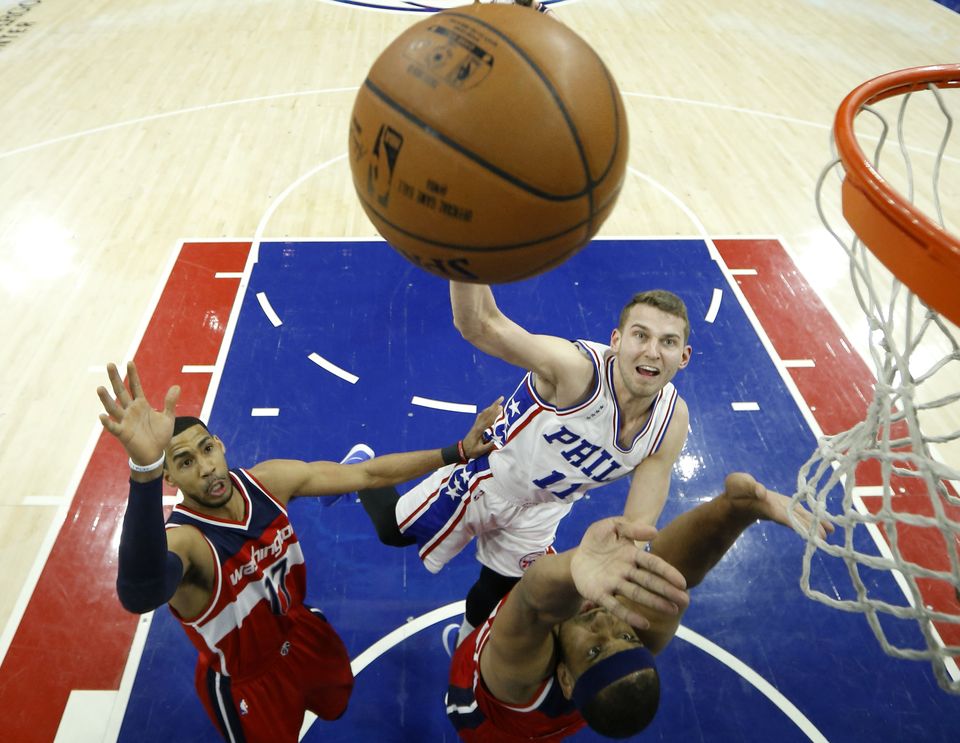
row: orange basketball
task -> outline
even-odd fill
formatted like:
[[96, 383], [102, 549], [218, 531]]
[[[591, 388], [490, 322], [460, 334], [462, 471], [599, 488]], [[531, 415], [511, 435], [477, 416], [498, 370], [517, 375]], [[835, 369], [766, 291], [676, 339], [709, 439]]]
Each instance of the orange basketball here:
[[628, 146], [628, 128], [622, 100], [613, 78], [595, 51], [565, 24], [523, 6], [475, 4], [434, 14], [402, 33], [375, 61], [355, 100], [350, 131], [350, 160], [356, 191], [369, 218], [389, 244], [417, 266], [445, 278], [484, 283], [508, 282], [532, 276], [560, 263], [585, 246], [611, 212], [624, 180]]

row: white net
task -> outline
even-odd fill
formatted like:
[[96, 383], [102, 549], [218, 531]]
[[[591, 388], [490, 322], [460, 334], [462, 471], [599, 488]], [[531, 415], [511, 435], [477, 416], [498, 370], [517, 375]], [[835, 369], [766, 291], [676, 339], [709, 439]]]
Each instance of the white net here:
[[[897, 657], [931, 662], [941, 688], [960, 694], [960, 543], [960, 409], [960, 332], [949, 321], [930, 309], [885, 269], [844, 221], [839, 211], [843, 167], [838, 157], [825, 168], [817, 184], [817, 206], [825, 227], [848, 254], [851, 284], [867, 322], [866, 347], [877, 378], [863, 421], [846, 431], [821, 437], [816, 451], [800, 471], [794, 500], [836, 526], [836, 533], [825, 542], [813, 530], [794, 525], [807, 541], [800, 585], [807, 596], [837, 609], [863, 613], [885, 652]], [[933, 87], [861, 108], [855, 134], [864, 151], [870, 142], [871, 162], [884, 179], [940, 225], [956, 234], [960, 221], [960, 202], [960, 166], [947, 92]], [[912, 141], [940, 143], [926, 151], [908, 143]]]

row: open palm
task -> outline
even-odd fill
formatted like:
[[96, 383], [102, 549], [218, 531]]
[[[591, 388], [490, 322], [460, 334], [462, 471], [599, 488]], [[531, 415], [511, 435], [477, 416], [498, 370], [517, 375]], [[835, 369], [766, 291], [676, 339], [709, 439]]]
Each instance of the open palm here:
[[126, 388], [115, 365], [109, 363], [107, 370], [113, 392], [113, 397], [103, 385], [96, 390], [106, 412], [98, 416], [104, 428], [119, 440], [135, 463], [145, 465], [157, 461], [172, 437], [175, 418], [175, 410], [180, 392], [179, 386], [171, 387], [166, 394], [162, 411], [154, 410], [146, 398], [134, 362], [129, 362], [127, 368], [130, 390]]

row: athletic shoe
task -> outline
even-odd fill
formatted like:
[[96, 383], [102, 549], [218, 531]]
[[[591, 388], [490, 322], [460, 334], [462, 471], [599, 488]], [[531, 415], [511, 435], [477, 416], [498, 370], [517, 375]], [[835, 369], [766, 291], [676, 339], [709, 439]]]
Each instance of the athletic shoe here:
[[[340, 464], [358, 464], [373, 458], [376, 454], [370, 447], [363, 443], [359, 443], [354, 445], [340, 462]], [[330, 506], [343, 499], [349, 497], [355, 497], [357, 493], [344, 493], [344, 494], [328, 497], [324, 497], [320, 499], [323, 506]]]

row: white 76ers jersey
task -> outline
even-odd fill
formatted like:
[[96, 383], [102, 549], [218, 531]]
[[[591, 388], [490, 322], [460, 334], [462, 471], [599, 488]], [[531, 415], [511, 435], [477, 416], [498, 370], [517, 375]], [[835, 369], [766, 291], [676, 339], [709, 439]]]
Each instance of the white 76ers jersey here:
[[497, 449], [488, 456], [493, 477], [482, 484], [484, 488], [519, 506], [555, 501], [570, 503], [582, 497], [586, 491], [629, 475], [638, 464], [659, 449], [671, 420], [678, 396], [672, 382], [666, 385], [652, 403], [649, 418], [628, 449], [622, 449], [618, 443], [620, 413], [613, 391], [613, 369], [615, 355], [607, 345], [581, 340], [576, 342], [591, 360], [595, 368], [596, 384], [586, 400], [571, 408], [559, 409], [542, 400], [535, 392], [532, 373], [527, 374], [511, 397], [503, 404], [504, 412], [491, 429]]

